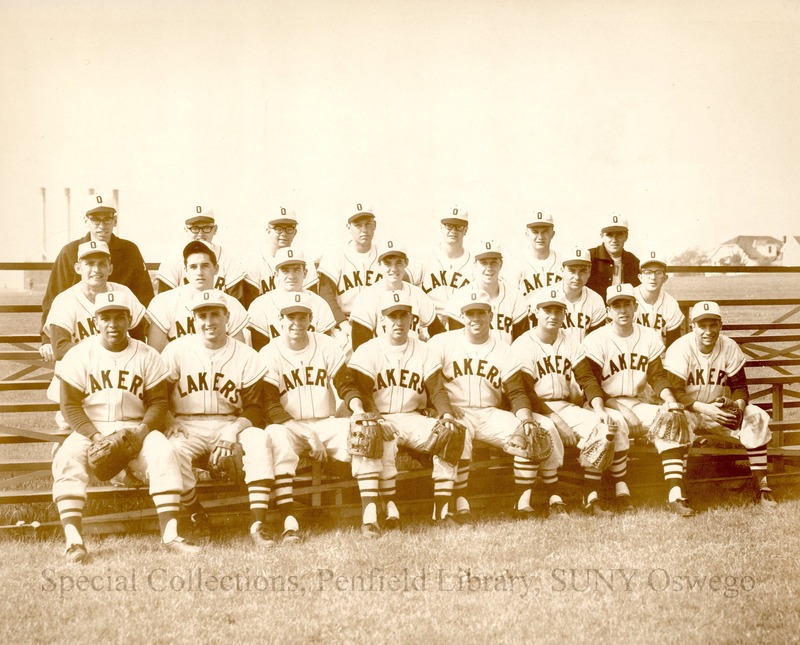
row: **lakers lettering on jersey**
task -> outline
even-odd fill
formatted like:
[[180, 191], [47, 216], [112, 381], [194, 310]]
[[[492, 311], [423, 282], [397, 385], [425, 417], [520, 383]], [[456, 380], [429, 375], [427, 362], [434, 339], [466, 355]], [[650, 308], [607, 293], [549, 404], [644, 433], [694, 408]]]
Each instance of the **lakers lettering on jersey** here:
[[350, 242], [345, 250], [326, 254], [320, 261], [319, 273], [329, 278], [336, 285], [338, 305], [347, 316], [351, 313], [355, 305], [356, 299], [364, 289], [377, 283], [383, 278], [377, 258], [378, 254], [377, 249], [374, 244], [368, 253], [357, 253]]
[[730, 389], [726, 387], [729, 377], [736, 375], [744, 367], [746, 357], [736, 342], [724, 336], [719, 336], [714, 348], [710, 354], [703, 354], [697, 347], [695, 336], [691, 333], [683, 336], [677, 340], [668, 348], [664, 357], [664, 368], [686, 382], [686, 391], [693, 399], [702, 403], [710, 403], [722, 396], [730, 396]]
[[[381, 298], [387, 289], [383, 283], [379, 283], [364, 290], [357, 300], [350, 316], [351, 321], [359, 324], [375, 333], [379, 332], [381, 313]], [[435, 306], [432, 300], [417, 286], [403, 282], [402, 291], [408, 295], [412, 308], [411, 332], [418, 336], [421, 327], [428, 327], [434, 320], [436, 315]]]
[[534, 291], [541, 288], [549, 287], [562, 280], [562, 276], [560, 274], [561, 262], [555, 251], [551, 251], [549, 256], [543, 260], [539, 260], [530, 253], [524, 254], [516, 282], [523, 296], [525, 296]]
[[[606, 307], [602, 297], [592, 290], [584, 287], [579, 298], [573, 302], [565, 294], [566, 308], [565, 320], [562, 327], [567, 336], [574, 337], [580, 342], [585, 338], [588, 330], [604, 324], [606, 319]], [[528, 295], [528, 303], [534, 302], [535, 294]]]
[[[166, 334], [169, 341], [175, 340], [184, 336], [196, 333], [194, 318], [191, 308], [193, 296], [198, 292], [192, 285], [185, 285], [154, 296], [147, 310], [148, 320]], [[247, 312], [238, 300], [224, 293], [223, 294], [230, 317], [227, 327], [227, 335], [232, 337], [243, 331], [247, 324], [248, 320]]]
[[641, 287], [636, 287], [635, 292], [637, 303], [637, 313], [636, 322], [660, 332], [663, 338], [667, 338], [665, 333], [679, 328], [683, 324], [684, 316], [677, 301], [670, 295], [662, 290], [654, 304], [648, 304], [641, 293]]
[[[268, 339], [277, 338], [281, 333], [280, 312], [283, 300], [292, 293], [281, 290], [277, 290], [261, 295], [252, 302], [248, 311], [248, 327], [260, 333]], [[330, 331], [336, 324], [333, 314], [327, 302], [320, 296], [312, 292], [303, 290], [312, 310], [312, 321], [308, 331], [316, 331], [322, 333]]]
[[583, 350], [578, 340], [573, 336], [568, 336], [562, 329], [552, 345], [543, 342], [532, 329], [520, 337], [512, 345], [512, 354], [521, 361], [522, 370], [530, 376], [535, 383], [535, 392], [542, 400], [568, 400], [570, 395], [570, 385], [572, 381], [572, 367], [583, 359]]
[[456, 290], [463, 288], [471, 282], [473, 262], [472, 254], [465, 250], [461, 257], [452, 259], [443, 255], [438, 247], [430, 252], [429, 256], [423, 259], [419, 265], [409, 271], [414, 283], [422, 289], [434, 302], [437, 314], [444, 315], [447, 303]]

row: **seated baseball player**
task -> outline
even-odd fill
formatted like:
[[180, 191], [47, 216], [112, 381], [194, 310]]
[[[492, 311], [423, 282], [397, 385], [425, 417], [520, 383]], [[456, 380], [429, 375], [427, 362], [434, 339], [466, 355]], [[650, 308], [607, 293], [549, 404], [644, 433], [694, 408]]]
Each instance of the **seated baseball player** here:
[[388, 241], [382, 247], [378, 256], [383, 278], [380, 282], [364, 290], [355, 302], [350, 318], [352, 342], [353, 350], [377, 335], [379, 330], [383, 297], [387, 291], [402, 291], [412, 303], [411, 333], [415, 336], [423, 340], [445, 330], [443, 326], [436, 315], [435, 304], [420, 288], [406, 281], [408, 265], [408, 255], [402, 245], [394, 241]]
[[273, 259], [276, 273], [276, 281], [271, 289], [253, 301], [248, 311], [248, 327], [251, 332], [251, 341], [254, 349], [259, 350], [280, 334], [280, 310], [283, 302], [296, 293], [305, 293], [312, 308], [312, 316], [314, 323], [309, 331], [316, 331], [320, 333], [331, 333], [336, 324], [330, 308], [324, 299], [303, 286], [307, 281], [308, 266], [301, 251], [288, 247], [284, 247], [277, 250]]
[[[454, 488], [455, 504], [448, 506], [448, 510], [455, 510], [455, 522], [470, 523], [470, 507], [465, 495], [468, 480], [473, 441], [478, 440], [503, 449], [520, 426], [534, 420], [550, 435], [551, 452], [546, 459], [539, 461], [520, 456], [514, 456], [514, 474], [518, 497], [515, 509], [528, 517], [534, 513], [529, 499], [538, 474], [541, 476], [550, 501], [556, 505], [563, 502], [556, 492], [557, 470], [563, 462], [563, 446], [553, 423], [544, 416], [533, 412], [522, 382], [519, 365], [511, 353], [509, 345], [491, 334], [492, 308], [489, 293], [472, 291], [462, 308], [464, 328], [436, 335], [427, 344], [435, 365], [440, 366], [455, 418], [464, 422], [468, 429], [463, 458], [459, 461], [456, 482]], [[498, 409], [505, 396], [513, 412]], [[440, 515], [437, 520], [446, 519]]]
[[590, 249], [592, 264], [591, 273], [587, 286], [604, 298], [609, 287], [625, 283], [638, 287], [640, 269], [639, 260], [635, 255], [625, 249], [625, 245], [628, 239], [629, 231], [627, 219], [617, 215], [610, 215], [603, 224], [600, 233], [602, 243], [598, 246]]
[[[584, 355], [579, 337], [562, 329], [568, 305], [560, 286], [548, 289], [540, 289], [532, 293], [531, 316], [537, 321], [535, 327], [512, 343], [512, 354], [521, 361], [522, 379], [531, 404], [554, 424], [564, 445], [582, 447], [593, 441], [605, 441], [609, 431], [609, 425], [618, 427], [613, 438], [613, 461], [601, 468], [592, 463], [584, 463], [584, 506], [593, 515], [611, 514], [597, 503], [599, 486], [603, 470], [608, 467], [615, 482], [625, 482], [628, 444], [627, 428], [618, 412], [602, 407], [597, 410], [586, 409], [572, 402], [573, 367], [581, 363]], [[563, 514], [565, 507], [551, 502], [550, 511]]]
[[90, 472], [105, 481], [127, 473], [148, 484], [157, 511], [164, 547], [179, 553], [198, 553], [200, 548], [183, 540], [178, 534], [178, 516], [180, 508], [181, 477], [177, 456], [171, 444], [160, 430], [165, 427], [167, 411], [167, 370], [157, 351], [127, 335], [132, 318], [128, 306], [114, 291], [96, 295], [94, 313], [99, 335], [92, 336], [71, 349], [55, 369], [61, 383], [60, 406], [62, 414], [72, 432], [58, 449], [53, 460], [53, 497], [58, 509], [66, 540], [66, 556], [69, 561], [83, 563], [89, 558], [81, 533], [82, 518]]
[[494, 317], [492, 324], [492, 332], [499, 339], [510, 344], [529, 328], [528, 307], [523, 296], [516, 286], [508, 283], [499, 276], [503, 265], [503, 255], [500, 245], [495, 241], [481, 241], [474, 254], [473, 281], [466, 287], [450, 298], [445, 309], [448, 329], [452, 330], [462, 328], [460, 307], [469, 297], [471, 292], [481, 291], [489, 294]]
[[[261, 246], [247, 263], [247, 268], [244, 287], [245, 293], [243, 304], [247, 307], [259, 296], [267, 293], [275, 288], [276, 272], [275, 256], [278, 250], [291, 247], [295, 251], [302, 250], [293, 244], [299, 224], [296, 212], [284, 207], [279, 207], [273, 211], [266, 230], [266, 244]], [[306, 265], [307, 271], [302, 286], [306, 290], [316, 290], [319, 280], [314, 263], [310, 262]]]
[[528, 241], [528, 245], [522, 254], [519, 266], [515, 268], [515, 273], [508, 273], [515, 277], [512, 283], [517, 284], [524, 297], [535, 290], [552, 286], [562, 279], [561, 272], [561, 261], [559, 255], [550, 247], [555, 234], [553, 217], [548, 213], [537, 211], [530, 216], [526, 228], [525, 235]]
[[[661, 359], [664, 348], [659, 334], [651, 329], [635, 323], [636, 299], [633, 285], [625, 283], [609, 288], [606, 295], [607, 311], [610, 323], [586, 336], [583, 342], [585, 358], [574, 367], [574, 373], [591, 407], [600, 414], [605, 407], [618, 412], [629, 437], [643, 436], [662, 409], [680, 411], [684, 409], [675, 397]], [[668, 488], [668, 507], [672, 512], [685, 517], [693, 516], [695, 511], [688, 506], [683, 493], [684, 460], [688, 451], [688, 444], [656, 437], [653, 442], [659, 454]], [[630, 492], [624, 480], [616, 480], [615, 491], [619, 507], [627, 511], [630, 506]], [[661, 406], [645, 402], [645, 388], [648, 383], [665, 404]], [[618, 465], [618, 473], [624, 476], [626, 463]]]
[[[210, 209], [205, 209], [201, 206], [196, 206], [194, 214], [185, 220], [185, 228], [189, 241], [195, 240], [204, 242], [215, 252], [218, 268], [214, 281], [213, 288], [220, 289], [241, 301], [244, 295], [244, 286], [245, 270], [235, 253], [228, 252], [221, 246], [212, 242], [218, 231], [214, 212]], [[176, 288], [189, 282], [186, 276], [184, 258], [176, 252], [160, 264], [156, 277], [158, 292], [162, 293], [168, 290]]]
[[[291, 451], [298, 455], [308, 450], [312, 459], [323, 460], [328, 457], [341, 462], [351, 462], [351, 474], [357, 480], [362, 502], [362, 534], [368, 538], [380, 536], [376, 506], [379, 501], [379, 475], [382, 469], [381, 459], [367, 456], [383, 446], [382, 437], [373, 434], [373, 443], [351, 457], [350, 442], [351, 419], [334, 417], [336, 406], [333, 388], [355, 417], [364, 414], [363, 403], [346, 367], [344, 354], [335, 340], [325, 335], [308, 331], [312, 321], [312, 308], [307, 294], [298, 292], [285, 302], [281, 310], [282, 334], [258, 352], [267, 370], [264, 380], [264, 401], [266, 416], [273, 423], [266, 428], [278, 453], [285, 452], [284, 435]], [[284, 519], [284, 530], [299, 531], [298, 523], [292, 512], [294, 470], [284, 477], [276, 477], [275, 485], [276, 505]], [[276, 431], [275, 424], [282, 426], [286, 433]]]
[[651, 251], [642, 262], [639, 276], [641, 283], [635, 290], [637, 301], [637, 318], [636, 322], [656, 330], [661, 334], [663, 342], [667, 348], [681, 335], [681, 330], [684, 320], [684, 316], [677, 301], [662, 288], [668, 279], [666, 260], [657, 251]]
[[692, 331], [678, 339], [668, 348], [664, 358], [664, 365], [678, 400], [686, 405], [690, 425], [696, 435], [711, 435], [740, 443], [746, 450], [751, 470], [758, 487], [756, 503], [767, 510], [776, 507], [776, 502], [767, 481], [767, 446], [771, 438], [768, 414], [759, 407], [750, 403], [745, 368], [746, 357], [736, 342], [721, 334], [723, 321], [720, 306], [716, 302], [706, 301], [694, 305], [690, 314]]
[[[431, 362], [427, 346], [411, 332], [413, 321], [413, 299], [407, 291], [384, 291], [381, 295], [380, 314], [381, 335], [362, 344], [355, 350], [348, 366], [366, 411], [377, 412], [396, 439], [385, 442], [380, 477], [380, 493], [385, 509], [386, 519], [383, 527], [388, 530], [399, 528], [400, 516], [395, 502], [396, 458], [397, 444], [418, 451], [425, 451], [438, 420], [420, 413], [430, 404], [434, 407], [439, 418], [453, 420], [453, 413], [447, 393], [443, 388], [441, 368]], [[433, 455], [434, 507], [433, 518], [448, 515], [458, 462], [463, 453], [463, 440], [450, 464], [438, 454]]]
[[[157, 295], [151, 302], [146, 314], [150, 324], [147, 340], [148, 344], [160, 351], [171, 341], [184, 335], [196, 333], [192, 308], [196, 295], [200, 292], [213, 288], [218, 267], [215, 251], [203, 240], [193, 240], [185, 246], [183, 252], [185, 273], [188, 283]], [[224, 297], [229, 315], [227, 334], [234, 339], [244, 342], [243, 332], [247, 324], [247, 313], [239, 302], [225, 292]]]

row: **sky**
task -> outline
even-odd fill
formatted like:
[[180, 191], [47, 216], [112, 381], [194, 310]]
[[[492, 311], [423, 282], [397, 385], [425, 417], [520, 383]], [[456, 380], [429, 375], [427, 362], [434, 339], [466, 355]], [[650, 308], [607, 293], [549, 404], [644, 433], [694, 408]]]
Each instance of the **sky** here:
[[[282, 206], [295, 209], [301, 221], [298, 241], [318, 252], [347, 238], [346, 219], [357, 202], [373, 207], [378, 221], [377, 238], [398, 238], [412, 249], [434, 243], [438, 220], [456, 204], [471, 213], [467, 244], [495, 238], [511, 249], [520, 245], [529, 212], [550, 212], [556, 223], [555, 247], [593, 246], [599, 243], [599, 221], [615, 212], [630, 220], [629, 248], [640, 255], [654, 248], [671, 257], [692, 246], [709, 249], [739, 234], [800, 235], [800, 140], [797, 116], [800, 112], [800, 2], [649, 0], [645, 2], [525, 0], [406, 1], [370, 0], [131, 2], [88, 0], [0, 0], [0, 195], [4, 261], [53, 259], [64, 243], [85, 233], [80, 209], [89, 190], [120, 192], [118, 235], [136, 241], [148, 261], [157, 261], [183, 244], [183, 222], [199, 204], [214, 209], [220, 229], [218, 240], [247, 253], [262, 240], [268, 215]], [[67, 217], [66, 187], [71, 190], [71, 219]]]

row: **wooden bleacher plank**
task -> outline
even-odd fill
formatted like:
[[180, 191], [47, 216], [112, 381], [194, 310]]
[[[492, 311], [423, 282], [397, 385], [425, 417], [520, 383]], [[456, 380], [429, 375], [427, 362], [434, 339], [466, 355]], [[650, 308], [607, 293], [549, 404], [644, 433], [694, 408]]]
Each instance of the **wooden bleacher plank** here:
[[44, 390], [48, 388], [51, 381], [49, 380], [32, 379], [30, 380], [0, 380], [0, 392], [13, 391], [21, 391]]

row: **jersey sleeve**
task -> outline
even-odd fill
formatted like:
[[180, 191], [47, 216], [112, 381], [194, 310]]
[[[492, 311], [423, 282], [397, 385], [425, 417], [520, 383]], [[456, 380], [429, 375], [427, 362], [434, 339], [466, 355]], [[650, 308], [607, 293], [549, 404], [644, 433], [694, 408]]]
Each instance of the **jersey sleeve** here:
[[247, 312], [238, 300], [228, 295], [226, 298], [227, 305], [230, 313], [230, 319], [227, 328], [228, 335], [232, 337], [243, 331], [247, 325], [249, 320]]
[[148, 320], [155, 325], [165, 334], [169, 333], [170, 322], [169, 301], [170, 293], [158, 294], [150, 303], [146, 313]]
[[602, 334], [601, 330], [598, 330], [588, 334], [583, 341], [582, 346], [585, 357], [589, 359], [599, 366], [603, 366], [605, 362], [605, 352], [603, 351]]
[[239, 342], [235, 350], [243, 354], [242, 384], [244, 388], [249, 388], [264, 379], [267, 370], [265, 364], [260, 359], [258, 353], [250, 347]]
[[177, 341], [167, 343], [160, 356], [167, 370], [167, 380], [173, 383], [178, 381], [180, 377], [180, 370], [178, 364], [176, 353], [176, 348], [181, 344]]
[[329, 304], [325, 299], [312, 292], [306, 293], [316, 304], [315, 306], [314, 327], [317, 332], [322, 333], [328, 332], [336, 326], [336, 320]]
[[665, 317], [665, 327], [668, 332], [680, 328], [684, 321], [684, 316], [677, 301], [670, 296], [669, 301], [669, 308], [666, 316]]
[[263, 380], [267, 383], [277, 388], [280, 383], [280, 360], [274, 345], [267, 345], [259, 351], [259, 356], [264, 375]]
[[69, 300], [74, 298], [70, 289], [58, 294], [53, 301], [45, 322], [43, 329], [48, 335], [52, 335], [49, 330], [52, 324], [64, 329], [68, 332], [71, 338], [73, 329], [75, 322], [75, 311], [74, 307], [70, 306]]
[[86, 373], [89, 362], [88, 345], [85, 343], [76, 346], [66, 353], [63, 359], [55, 364], [55, 376], [75, 389], [80, 392], [86, 394]]
[[724, 342], [725, 359], [726, 371], [729, 377], [739, 373], [745, 367], [746, 357], [736, 342], [724, 336], [718, 338]]
[[607, 316], [607, 311], [603, 299], [593, 291], [589, 290], [588, 292], [590, 300], [590, 321], [587, 327], [589, 329], [600, 326], [604, 324]]
[[319, 276], [317, 272], [316, 266], [314, 264], [313, 259], [306, 255], [306, 263], [307, 273], [306, 278], [303, 284], [303, 289], [311, 289], [316, 286], [319, 282]]
[[424, 327], [430, 326], [436, 318], [436, 313], [435, 304], [429, 296], [420, 290], [418, 296], [418, 315], [420, 319], [420, 324]]
[[363, 344], [356, 349], [348, 363], [348, 367], [364, 375], [369, 377], [374, 381], [377, 377], [377, 371], [375, 367], [375, 362], [374, 357], [376, 351], [379, 351], [375, 343], [371, 341]]
[[144, 368], [145, 373], [144, 378], [144, 386], [145, 390], [152, 389], [167, 378], [169, 372], [160, 355], [156, 350], [142, 342], [136, 341], [130, 341], [137, 343], [137, 352], [143, 352]]
[[377, 327], [377, 318], [375, 304], [375, 299], [371, 297], [371, 294], [362, 294], [355, 302], [354, 306], [350, 314], [350, 320], [359, 324], [375, 334]]
[[336, 285], [338, 282], [341, 275], [341, 270], [343, 261], [341, 252], [330, 250], [321, 257], [318, 269], [318, 273], [327, 277]]
[[648, 351], [647, 355], [650, 361], [660, 358], [663, 354], [665, 349], [663, 342], [659, 333], [649, 328], [641, 328], [642, 335], [647, 337], [647, 343]]
[[183, 270], [183, 264], [182, 259], [177, 256], [173, 256], [161, 263], [156, 274], [156, 279], [163, 282], [174, 289], [182, 284]]
[[663, 360], [664, 368], [669, 372], [680, 378], [685, 382], [688, 378], [690, 369], [689, 362], [690, 345], [684, 339], [693, 340], [691, 336], [685, 336], [672, 344], [666, 351]]
[[248, 327], [268, 337], [270, 336], [269, 323], [268, 317], [266, 312], [268, 295], [264, 294], [256, 298], [251, 304], [248, 310]]
[[346, 356], [339, 348], [336, 342], [330, 337], [314, 332], [315, 338], [318, 344], [322, 345], [322, 349], [325, 357], [325, 363], [328, 369], [328, 374], [330, 378], [337, 374], [342, 367], [347, 363]]

